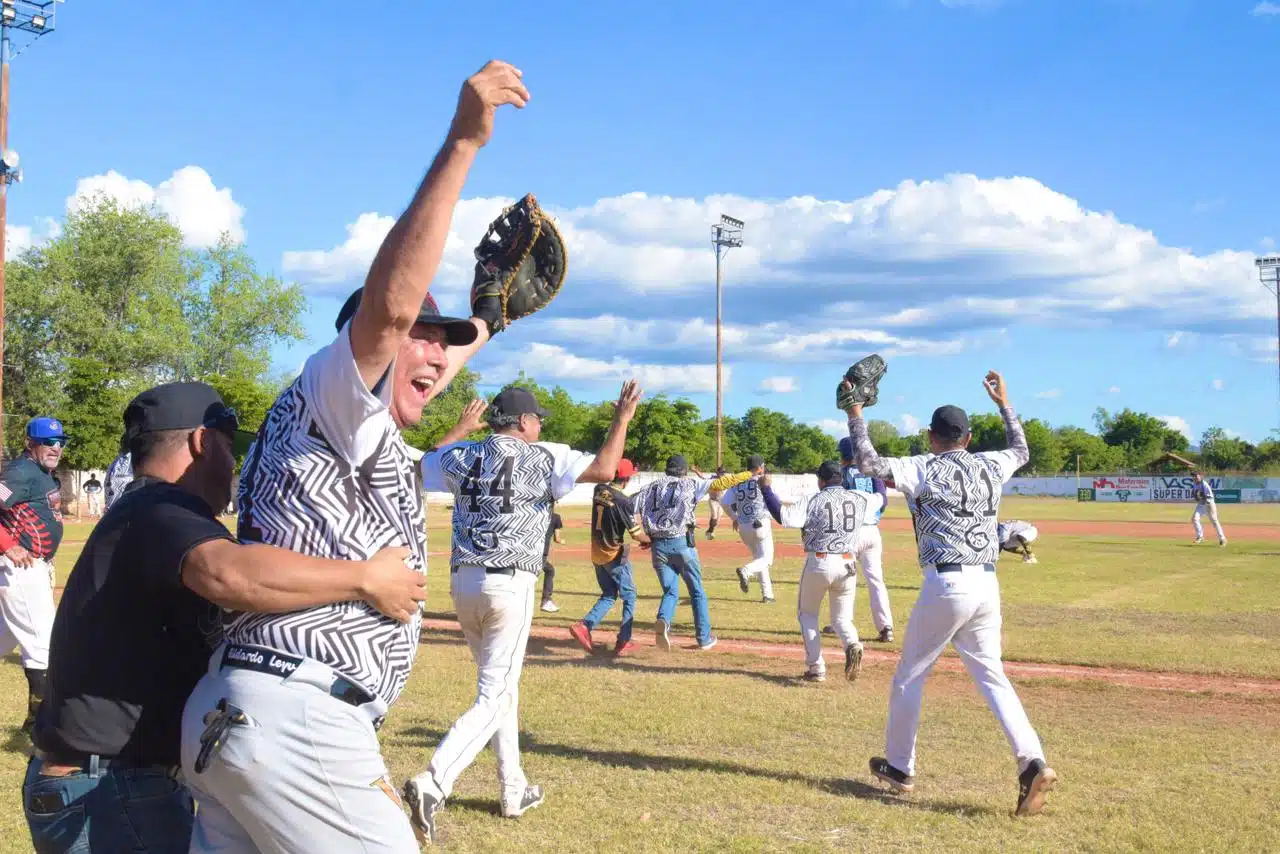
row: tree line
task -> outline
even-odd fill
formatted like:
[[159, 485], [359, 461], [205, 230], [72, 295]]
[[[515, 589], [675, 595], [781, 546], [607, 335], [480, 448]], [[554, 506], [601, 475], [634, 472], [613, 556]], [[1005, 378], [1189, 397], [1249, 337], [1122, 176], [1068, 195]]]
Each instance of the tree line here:
[[[101, 195], [67, 216], [57, 238], [6, 263], [4, 378], [4, 445], [8, 456], [20, 452], [28, 418], [52, 413], [63, 420], [72, 439], [63, 458], [70, 469], [103, 469], [118, 452], [123, 408], [136, 393], [161, 381], [202, 380], [217, 388], [248, 429], [255, 429], [289, 377], [272, 372], [268, 353], [273, 344], [302, 341], [306, 298], [299, 286], [259, 272], [246, 250], [226, 237], [212, 248], [184, 248], [180, 231], [155, 207], [123, 206]], [[1152, 415], [1125, 409], [1115, 413], [1097, 410], [1093, 432], [1074, 426], [1054, 427], [1033, 417], [1022, 421], [1032, 458], [1021, 474], [1051, 475], [1069, 471], [1106, 472], [1145, 470], [1153, 460], [1170, 451], [1213, 471], [1280, 471], [1280, 432], [1256, 446], [1210, 427], [1193, 454], [1188, 439]], [[817, 428], [765, 407], [752, 407], [723, 426], [723, 465], [738, 471], [748, 456], [759, 453], [775, 472], [813, 472], [823, 460], [837, 457], [836, 439]], [[680, 453], [705, 472], [715, 470], [716, 426], [689, 401], [658, 394], [641, 403], [628, 435], [627, 455], [643, 469], [660, 468], [670, 454]], [[550, 413], [542, 437], [581, 449], [599, 447], [613, 415], [610, 401], [579, 402], [561, 387], [549, 388], [522, 374], [516, 382], [530, 389]], [[476, 397], [481, 376], [464, 368], [446, 391], [425, 410], [423, 422], [405, 432], [409, 444], [430, 449], [458, 419], [465, 404]], [[929, 451], [924, 432], [904, 435], [890, 422], [871, 418], [868, 433], [881, 455], [906, 456]], [[973, 451], [1005, 448], [1003, 425], [998, 413], [970, 413]]]

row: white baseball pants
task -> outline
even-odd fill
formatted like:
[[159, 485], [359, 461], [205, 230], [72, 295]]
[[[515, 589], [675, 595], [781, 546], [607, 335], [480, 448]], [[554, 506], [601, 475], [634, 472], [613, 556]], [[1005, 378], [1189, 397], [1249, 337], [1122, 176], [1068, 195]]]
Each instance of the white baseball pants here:
[[1196, 540], [1201, 540], [1203, 536], [1203, 530], [1201, 522], [1201, 515], [1207, 514], [1214, 528], [1220, 542], [1226, 540], [1216, 509], [1216, 503], [1198, 504], [1193, 512], [1192, 521]]
[[867, 588], [873, 622], [878, 632], [893, 627], [893, 620], [888, 593], [883, 577], [883, 539], [878, 525], [863, 525], [859, 530], [855, 548], [860, 569]]
[[1029, 761], [1044, 758], [1041, 744], [1010, 681], [1004, 672], [1001, 656], [1001, 616], [999, 588], [995, 573], [978, 566], [966, 566], [956, 571], [939, 573], [932, 568], [925, 568], [921, 591], [908, 620], [900, 661], [892, 681], [886, 739], [886, 759], [896, 768], [909, 774], [915, 774], [916, 742], [925, 680], [934, 664], [949, 643], [953, 645], [986, 702], [999, 721], [1022, 770]]
[[427, 770], [439, 791], [434, 794], [447, 799], [459, 775], [473, 762], [487, 743], [494, 749], [503, 800], [518, 803], [528, 784], [519, 760], [518, 688], [534, 610], [535, 575], [517, 570], [513, 576], [486, 572], [481, 567], [461, 567], [451, 578], [451, 589], [458, 620], [478, 668], [478, 688], [475, 703], [455, 723], [437, 747]]
[[15, 646], [19, 649], [23, 668], [35, 670], [48, 670], [50, 640], [56, 609], [53, 597], [53, 565], [45, 560], [35, 559], [29, 567], [20, 567], [0, 554], [0, 655], [7, 655]]
[[[222, 647], [211, 656], [209, 672], [198, 682], [185, 707], [182, 725], [182, 774], [198, 805], [189, 849], [192, 854], [314, 854], [321, 852], [361, 851], [370, 854], [418, 854], [420, 849], [382, 756], [372, 721], [387, 711], [381, 700], [356, 708], [328, 694], [335, 674], [329, 667], [308, 658], [289, 677], [222, 667]], [[230, 727], [224, 742], [202, 773], [193, 771], [207, 715], [223, 697], [248, 715], [248, 725]]]
[[799, 583], [797, 615], [802, 634], [808, 667], [818, 672], [826, 673], [826, 665], [822, 653], [819, 613], [824, 597], [830, 596], [830, 615], [831, 623], [843, 646], [858, 643], [859, 639], [853, 620], [853, 613], [856, 590], [856, 577], [853, 561], [840, 555], [828, 555], [820, 559], [813, 553], [808, 552]]
[[762, 596], [769, 599], [775, 598], [770, 573], [774, 555], [774, 546], [771, 526], [766, 522], [756, 529], [751, 522], [744, 522], [739, 525], [740, 539], [748, 549], [753, 559], [742, 567], [747, 579], [759, 578]]

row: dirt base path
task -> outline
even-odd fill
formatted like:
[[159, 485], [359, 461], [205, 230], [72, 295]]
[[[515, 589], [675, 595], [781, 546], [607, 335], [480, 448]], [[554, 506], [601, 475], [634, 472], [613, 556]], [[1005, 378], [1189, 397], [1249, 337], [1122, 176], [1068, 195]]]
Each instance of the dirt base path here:
[[[1126, 687], [1154, 690], [1264, 696], [1280, 698], [1280, 680], [1150, 671], [1088, 666], [1005, 661], [1006, 672], [1013, 678], [1038, 678], [1101, 682]], [[688, 638], [676, 638], [673, 646], [674, 650], [699, 654], [747, 654], [779, 659], [803, 661], [803, 648], [798, 637], [795, 644], [783, 644], [723, 639], [708, 653], [700, 653]], [[581, 656], [586, 654], [569, 635], [566, 628], [534, 625], [530, 637], [545, 642], [544, 646], [555, 655]], [[864, 665], [896, 666], [899, 656], [897, 652], [872, 648], [868, 643], [863, 659]], [[456, 620], [423, 619], [423, 630], [462, 637]], [[964, 672], [963, 664], [957, 657], [943, 655], [934, 667], [949, 672]], [[632, 637], [642, 647], [656, 647], [652, 633], [641, 631]], [[601, 658], [609, 658], [609, 648], [597, 642], [596, 655]], [[598, 638], [612, 640], [613, 631], [600, 631]], [[835, 646], [827, 646], [833, 653], [840, 653]]]

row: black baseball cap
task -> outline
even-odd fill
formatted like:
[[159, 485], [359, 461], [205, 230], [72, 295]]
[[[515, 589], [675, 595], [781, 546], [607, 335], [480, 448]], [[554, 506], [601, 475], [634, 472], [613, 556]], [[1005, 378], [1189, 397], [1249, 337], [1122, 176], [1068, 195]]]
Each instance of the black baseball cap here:
[[836, 479], [842, 478], [842, 470], [840, 464], [833, 460], [825, 460], [819, 467], [817, 471], [817, 475], [820, 485]]
[[765, 464], [764, 458], [760, 455], [756, 454], [748, 457], [746, 465], [746, 469], [749, 471], [754, 471]]
[[688, 472], [689, 468], [686, 460], [684, 456], [679, 454], [674, 454], [669, 457], [666, 464], [665, 473], [670, 476], [679, 476]]
[[[450, 346], [466, 346], [472, 344], [478, 335], [478, 331], [473, 323], [468, 319], [444, 316], [440, 312], [434, 298], [428, 293], [424, 299], [417, 318], [417, 322], [438, 325], [444, 329], [446, 340]], [[363, 288], [358, 288], [347, 300], [342, 307], [335, 322], [335, 327], [338, 332], [350, 321], [359, 306]]]
[[517, 417], [527, 414], [532, 414], [542, 419], [548, 418], [549, 413], [541, 407], [533, 393], [527, 389], [519, 386], [509, 386], [498, 393], [491, 402], [490, 409], [493, 414], [499, 414]]
[[124, 412], [125, 440], [130, 442], [135, 438], [149, 433], [178, 430], [193, 430], [202, 426], [218, 430], [231, 437], [233, 452], [238, 456], [246, 452], [255, 435], [239, 429], [239, 422], [235, 410], [227, 406], [216, 390], [203, 382], [179, 382], [159, 385], [139, 394], [129, 403]]
[[931, 432], [940, 439], [949, 440], [959, 440], [969, 433], [969, 424], [966, 413], [958, 407], [951, 405], [945, 405], [935, 410], [931, 419], [930, 426]]

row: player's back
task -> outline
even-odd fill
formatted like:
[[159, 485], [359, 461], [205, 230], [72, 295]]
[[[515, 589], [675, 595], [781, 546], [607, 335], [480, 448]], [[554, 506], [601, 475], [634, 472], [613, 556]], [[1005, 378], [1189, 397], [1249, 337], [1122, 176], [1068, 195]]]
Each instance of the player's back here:
[[802, 528], [802, 541], [805, 552], [836, 554], [848, 554], [855, 551], [859, 530], [867, 514], [868, 499], [866, 494], [838, 486], [829, 486], [809, 498], [806, 510], [806, 519]]
[[604, 566], [613, 562], [622, 554], [633, 511], [630, 498], [619, 489], [609, 484], [599, 484], [594, 488], [591, 524], [591, 551], [593, 564]]
[[994, 562], [998, 557], [997, 521], [1003, 480], [998, 462], [981, 453], [957, 450], [920, 458], [923, 468], [922, 482], [911, 497], [911, 503], [920, 562], [927, 565], [948, 564], [980, 565]]
[[637, 512], [641, 515], [646, 532], [654, 539], [665, 539], [687, 535], [688, 529], [693, 525], [696, 502], [699, 496], [697, 483], [693, 478], [664, 475], [648, 485], [636, 495], [634, 500]]

